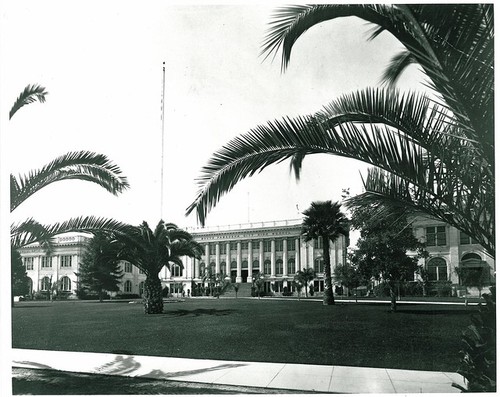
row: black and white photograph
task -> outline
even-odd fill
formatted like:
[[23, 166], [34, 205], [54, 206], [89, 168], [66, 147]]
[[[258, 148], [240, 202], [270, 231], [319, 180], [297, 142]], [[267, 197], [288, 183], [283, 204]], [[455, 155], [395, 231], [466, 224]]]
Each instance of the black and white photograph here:
[[0, 279], [1, 395], [192, 395], [496, 393], [495, 133], [494, 112], [494, 3], [348, 3], [299, 4], [274, 2], [4, 0], [0, 5], [0, 254], [4, 269]]

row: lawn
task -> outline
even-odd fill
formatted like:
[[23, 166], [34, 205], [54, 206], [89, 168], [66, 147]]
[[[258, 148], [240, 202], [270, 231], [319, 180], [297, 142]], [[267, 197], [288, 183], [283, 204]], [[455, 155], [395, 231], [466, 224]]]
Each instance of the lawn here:
[[361, 303], [324, 306], [320, 302], [291, 300], [241, 299], [187, 299], [183, 302], [166, 303], [163, 315], [144, 315], [141, 303], [71, 301], [51, 302], [19, 302], [13, 309], [13, 347], [18, 348], [122, 353], [128, 354], [233, 360], [380, 367], [423, 370], [456, 371], [459, 365], [461, 332], [470, 322], [470, 314], [477, 311], [477, 307], [438, 305], [400, 304], [397, 313], [389, 313], [388, 305]]

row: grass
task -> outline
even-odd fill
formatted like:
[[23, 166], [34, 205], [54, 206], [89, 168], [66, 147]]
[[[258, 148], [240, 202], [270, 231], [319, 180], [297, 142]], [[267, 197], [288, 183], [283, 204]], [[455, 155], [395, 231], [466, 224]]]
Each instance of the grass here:
[[338, 304], [334, 306], [323, 306], [320, 302], [288, 300], [210, 299], [187, 299], [183, 302], [166, 303], [163, 315], [144, 315], [141, 303], [111, 302], [104, 303], [76, 301], [56, 302], [19, 302], [13, 309], [13, 347], [18, 348], [75, 351], [110, 352], [127, 354], [232, 360], [358, 366], [443, 371], [456, 371], [459, 365], [461, 332], [470, 322], [470, 314], [478, 309], [471, 307], [444, 305], [399, 304], [398, 313], [390, 313], [386, 304]]

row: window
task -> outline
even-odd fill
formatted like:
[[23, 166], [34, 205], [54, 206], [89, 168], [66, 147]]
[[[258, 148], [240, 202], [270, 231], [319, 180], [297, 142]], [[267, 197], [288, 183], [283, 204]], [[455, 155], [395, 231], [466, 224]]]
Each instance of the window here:
[[220, 272], [225, 275], [227, 271], [226, 266], [226, 262], [221, 262], [220, 265]]
[[295, 240], [291, 239], [288, 239], [287, 242], [287, 251], [292, 252], [290, 251], [295, 251]]
[[271, 264], [270, 260], [265, 260], [264, 263], [264, 274], [271, 274]]
[[211, 262], [209, 266], [210, 268], [210, 272], [211, 274], [215, 274], [216, 272], [216, 266], [215, 262]]
[[476, 260], [481, 260], [481, 258], [478, 254], [474, 253], [468, 253], [464, 255], [463, 254], [462, 261], [464, 261], [473, 259]]
[[144, 293], [144, 288], [145, 282], [143, 281], [139, 283], [139, 295], [142, 297]]
[[283, 240], [276, 240], [275, 243], [275, 250], [277, 251], [281, 251], [279, 252], [283, 251]]
[[130, 280], [126, 280], [124, 284], [124, 292], [131, 293], [132, 291], [132, 282]]
[[242, 269], [248, 269], [248, 261], [244, 260], [246, 261], [242, 261]]
[[460, 232], [460, 244], [463, 245], [474, 244], [478, 244], [478, 241], [470, 237], [465, 233], [461, 231]]
[[266, 252], [271, 252], [271, 240], [264, 240], [263, 243], [263, 251]]
[[61, 278], [60, 282], [61, 290], [67, 292], [71, 291], [71, 281], [69, 277], [65, 276]]
[[427, 265], [428, 277], [429, 281], [444, 281], [448, 280], [447, 269], [446, 261], [442, 258], [432, 258]]
[[237, 242], [233, 241], [231, 242], [230, 243], [230, 250], [235, 250], [233, 251], [237, 250]]
[[65, 268], [73, 266], [72, 265], [72, 256], [68, 255], [66, 255], [60, 257], [60, 268], [67, 267]]
[[209, 254], [211, 255], [215, 255], [216, 253], [216, 244], [212, 244], [214, 243], [210, 244], [209, 245]]
[[203, 262], [202, 261], [199, 265], [199, 273], [200, 277], [203, 277], [205, 274], [205, 263]]
[[124, 262], [124, 272], [128, 273], [132, 273], [132, 264], [128, 262]]
[[255, 269], [259, 269], [259, 262], [258, 260], [254, 260], [252, 263], [252, 268]]
[[143, 270], [139, 268], [139, 274], [145, 274]]
[[287, 272], [290, 276], [291, 275], [295, 274], [296, 270], [295, 264], [295, 260], [293, 259], [289, 259], [287, 265]]
[[41, 281], [41, 289], [42, 291], [46, 291], [50, 290], [51, 285], [51, 281], [49, 277], [43, 277]]
[[446, 244], [446, 233], [445, 226], [437, 226], [435, 227], [427, 227], [426, 230], [426, 242], [427, 246], [445, 246]]
[[33, 266], [34, 260], [34, 258], [32, 257], [27, 257], [23, 258], [23, 263], [27, 271], [28, 270], [33, 270], [34, 268], [34, 264]]
[[314, 262], [314, 271], [317, 273], [323, 273], [324, 271], [324, 262], [323, 258], [317, 258]]
[[231, 263], [231, 269], [237, 269], [237, 262], [233, 260]]
[[248, 250], [248, 242], [242, 242], [241, 245], [241, 249], [244, 250]]
[[320, 239], [315, 239], [314, 242], [314, 248], [317, 249], [322, 249], [323, 247], [323, 241], [320, 237]]
[[172, 265], [171, 268], [171, 275], [174, 277], [182, 277], [182, 268], [178, 265]]
[[44, 268], [51, 268], [52, 266], [52, 257], [47, 257], [45, 256], [41, 258], [41, 267]]
[[224, 256], [227, 252], [227, 247], [225, 243], [224, 243], [220, 245], [220, 254], [224, 254]]
[[280, 259], [279, 258], [276, 262], [276, 274], [281, 275], [283, 274], [283, 261]]

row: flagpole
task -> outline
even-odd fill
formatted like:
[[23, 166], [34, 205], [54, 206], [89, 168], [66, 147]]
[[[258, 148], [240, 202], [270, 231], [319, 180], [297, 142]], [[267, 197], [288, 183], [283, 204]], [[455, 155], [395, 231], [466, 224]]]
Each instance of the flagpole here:
[[163, 62], [162, 83], [162, 98], [161, 105], [162, 103], [161, 120], [161, 172], [160, 183], [161, 187], [160, 198], [160, 219], [163, 220], [163, 211], [164, 189], [164, 131], [165, 97], [165, 62]]

